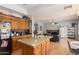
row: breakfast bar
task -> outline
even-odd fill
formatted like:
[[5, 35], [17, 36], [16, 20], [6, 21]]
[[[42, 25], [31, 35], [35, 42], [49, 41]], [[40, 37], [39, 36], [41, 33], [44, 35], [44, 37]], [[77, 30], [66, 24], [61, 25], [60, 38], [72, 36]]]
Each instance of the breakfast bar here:
[[48, 50], [49, 52], [50, 46], [50, 38], [52, 37], [48, 36], [44, 36], [43, 38], [39, 38], [35, 39], [31, 37], [32, 38], [22, 39], [18, 39], [17, 41], [20, 46], [21, 46], [22, 50], [22, 54], [25, 55], [43, 55], [47, 54]]

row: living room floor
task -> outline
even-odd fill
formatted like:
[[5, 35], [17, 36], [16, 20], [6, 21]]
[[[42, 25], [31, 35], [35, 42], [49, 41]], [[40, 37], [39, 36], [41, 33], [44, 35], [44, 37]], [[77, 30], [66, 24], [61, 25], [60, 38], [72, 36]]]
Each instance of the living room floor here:
[[47, 55], [71, 55], [70, 50], [69, 52], [69, 47], [67, 41], [67, 40], [71, 40], [73, 39], [69, 39], [65, 38], [66, 39], [62, 38], [61, 38], [59, 42], [51, 42], [51, 46], [50, 50]]

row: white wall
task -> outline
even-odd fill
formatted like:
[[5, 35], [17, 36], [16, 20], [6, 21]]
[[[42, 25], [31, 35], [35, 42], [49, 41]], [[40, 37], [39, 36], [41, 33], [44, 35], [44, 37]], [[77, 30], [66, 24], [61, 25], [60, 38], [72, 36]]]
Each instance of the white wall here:
[[17, 12], [20, 13], [24, 14], [25, 15], [29, 14], [28, 13], [27, 10], [24, 9], [15, 4], [1, 4], [0, 6], [4, 7]]
[[[42, 22], [34, 22], [38, 24], [38, 32], [42, 32], [43, 34], [44, 26]], [[40, 26], [42, 26], [42, 30], [40, 30]]]
[[7, 15], [12, 15], [18, 17], [22, 17], [24, 15], [22, 14], [17, 12], [6, 8], [5, 7], [1, 7], [0, 5], [0, 12], [1, 12]]
[[60, 29], [60, 36], [64, 38], [67, 38], [68, 36], [68, 26], [73, 26], [70, 24], [75, 23], [76, 23], [76, 19], [75, 21], [71, 21], [65, 22], [60, 23], [59, 26], [61, 26]]
[[59, 29], [58, 25], [53, 25], [49, 23], [45, 23], [44, 26], [44, 32], [46, 35], [46, 30], [58, 30]]
[[[32, 16], [32, 37], [34, 37], [34, 31], [35, 29], [34, 24], [37, 23], [38, 25], [38, 32], [43, 32], [42, 33], [44, 32], [44, 24], [41, 22], [35, 21], [35, 20]], [[40, 31], [40, 26], [42, 26], [42, 30]]]
[[34, 37], [34, 31], [35, 29], [34, 24], [35, 22], [33, 16], [32, 18], [32, 37]]
[[67, 37], [68, 33], [68, 29], [67, 31], [68, 28], [67, 27], [72, 23], [70, 22], [61, 22], [63, 23], [59, 23], [60, 29], [59, 27], [59, 31], [60, 35], [59, 33], [60, 37], [67, 38], [68, 36]]
[[24, 9], [19, 6], [15, 4], [0, 4], [0, 12], [1, 12], [7, 15], [11, 15], [22, 18], [22, 16], [26, 15], [27, 17], [28, 15], [27, 9]]
[[56, 25], [49, 24], [45, 24], [46, 29], [49, 30], [58, 30], [58, 26]]
[[[37, 22], [38, 24], [38, 31], [39, 31], [43, 32], [44, 27], [42, 22]], [[40, 30], [40, 26], [42, 26], [42, 30]]]
[[67, 34], [68, 36], [67, 26], [62, 26], [62, 28], [61, 26], [59, 30], [60, 34], [60, 37], [67, 38], [68, 37]]
[[77, 21], [65, 21], [63, 22], [59, 22], [58, 24], [54, 25], [45, 23], [44, 26], [44, 32], [46, 35], [46, 30], [58, 30], [59, 28], [60, 32], [60, 36], [66, 38], [67, 38], [67, 26], [70, 26], [72, 22], [73, 23]]

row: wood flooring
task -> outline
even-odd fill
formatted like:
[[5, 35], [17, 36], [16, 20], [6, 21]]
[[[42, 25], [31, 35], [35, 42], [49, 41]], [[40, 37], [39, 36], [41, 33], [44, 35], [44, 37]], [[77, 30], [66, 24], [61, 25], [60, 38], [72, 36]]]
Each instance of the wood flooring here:
[[71, 40], [69, 39], [64, 39], [66, 38], [62, 39], [64, 38], [60, 39], [60, 41], [58, 42], [51, 42], [51, 46], [50, 50], [47, 55], [71, 55], [70, 50], [69, 52], [69, 47], [67, 41], [67, 40]]

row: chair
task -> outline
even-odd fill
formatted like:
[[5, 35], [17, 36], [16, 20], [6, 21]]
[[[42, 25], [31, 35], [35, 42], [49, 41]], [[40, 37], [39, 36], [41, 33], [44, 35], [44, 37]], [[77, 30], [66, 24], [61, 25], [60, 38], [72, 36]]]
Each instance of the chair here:
[[79, 49], [74, 47], [75, 48], [72, 48], [70, 43], [71, 42], [67, 41], [68, 43], [69, 49], [71, 53], [76, 55], [79, 54]]
[[54, 42], [58, 42], [59, 40], [59, 36], [58, 38], [57, 34], [52, 34], [53, 38], [49, 39]]

